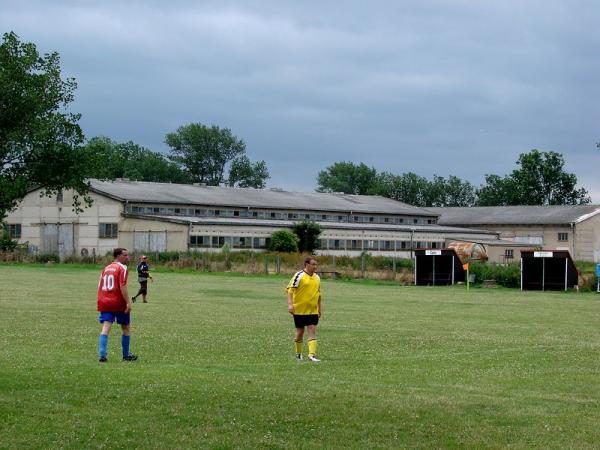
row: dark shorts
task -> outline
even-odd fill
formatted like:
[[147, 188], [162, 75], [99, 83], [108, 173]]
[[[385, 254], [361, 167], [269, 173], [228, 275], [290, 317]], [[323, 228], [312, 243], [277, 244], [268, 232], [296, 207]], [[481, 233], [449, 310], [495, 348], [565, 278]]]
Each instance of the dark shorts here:
[[144, 294], [148, 293], [147, 292], [147, 288], [148, 282], [147, 280], [143, 281], [139, 281], [140, 286], [139, 293]]
[[118, 312], [100, 312], [99, 317], [99, 323], [103, 323], [107, 321], [113, 323], [116, 321], [119, 325], [130, 325], [130, 313]]
[[305, 326], [312, 325], [317, 325], [319, 320], [319, 315], [317, 314], [313, 314], [315, 315], [294, 315], [294, 323], [296, 328], [304, 328]]

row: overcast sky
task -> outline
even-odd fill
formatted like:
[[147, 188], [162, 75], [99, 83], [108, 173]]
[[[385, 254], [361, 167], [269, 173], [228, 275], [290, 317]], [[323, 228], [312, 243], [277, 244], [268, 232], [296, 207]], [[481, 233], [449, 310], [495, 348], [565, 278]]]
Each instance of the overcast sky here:
[[315, 190], [317, 173], [337, 161], [363, 162], [379, 170], [400, 174], [410, 170], [424, 177], [456, 175], [479, 186], [487, 174], [506, 175], [516, 168], [518, 156], [533, 149], [563, 153], [568, 171], [577, 174], [579, 186], [588, 189], [595, 203], [600, 203], [600, 151], [595, 147], [600, 138], [600, 4], [597, 0], [411, 1], [164, 1], [12, 1], [0, 0], [0, 31], [17, 33], [22, 41], [34, 42], [41, 52], [59, 51], [64, 75], [77, 79], [76, 99], [70, 109], [83, 115], [80, 123], [87, 138], [102, 135], [119, 142], [131, 140], [155, 151], [169, 152], [163, 137], [183, 125], [195, 122], [226, 127], [246, 142], [250, 160], [265, 160], [271, 174], [268, 186], [301, 191]]

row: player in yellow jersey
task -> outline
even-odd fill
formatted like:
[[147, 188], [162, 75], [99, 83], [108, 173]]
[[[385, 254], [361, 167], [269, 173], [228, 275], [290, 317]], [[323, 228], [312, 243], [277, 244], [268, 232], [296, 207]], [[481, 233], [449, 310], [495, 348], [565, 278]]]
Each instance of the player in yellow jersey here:
[[316, 356], [317, 347], [316, 330], [321, 313], [320, 277], [315, 273], [317, 266], [317, 260], [313, 257], [307, 257], [304, 261], [304, 269], [294, 274], [286, 289], [288, 301], [288, 312], [293, 316], [296, 329], [295, 336], [295, 344], [296, 358], [301, 361], [302, 357], [303, 341], [305, 327], [308, 328], [308, 359], [313, 362], [319, 362]]

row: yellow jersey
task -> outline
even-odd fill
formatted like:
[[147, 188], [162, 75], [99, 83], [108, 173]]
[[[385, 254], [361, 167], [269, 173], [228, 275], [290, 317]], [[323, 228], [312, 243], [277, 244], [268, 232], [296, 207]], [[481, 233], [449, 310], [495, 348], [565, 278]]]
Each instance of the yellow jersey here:
[[285, 291], [292, 294], [294, 310], [294, 314], [299, 315], [309, 315], [318, 314], [318, 303], [320, 296], [320, 278], [315, 272], [312, 276], [302, 270], [293, 275]]

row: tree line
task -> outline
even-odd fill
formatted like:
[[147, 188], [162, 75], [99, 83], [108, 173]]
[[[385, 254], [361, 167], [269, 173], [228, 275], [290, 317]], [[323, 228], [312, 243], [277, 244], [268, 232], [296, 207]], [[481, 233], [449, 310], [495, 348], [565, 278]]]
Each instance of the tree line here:
[[317, 192], [341, 192], [349, 194], [372, 195], [379, 195], [416, 206], [423, 207], [533, 205], [573, 205], [590, 203], [591, 199], [584, 188], [577, 188], [577, 176], [564, 170], [564, 160], [561, 154], [554, 152], [546, 152], [535, 149], [520, 155], [516, 163], [518, 167], [509, 174], [502, 176], [490, 174], [485, 175], [485, 183], [476, 189], [470, 182], [451, 175], [447, 178], [435, 175], [429, 180], [412, 172], [407, 172], [399, 175], [388, 172], [379, 172], [363, 163], [337, 162], [320, 172], [317, 177]]
[[[84, 204], [90, 204], [88, 178], [106, 179], [127, 178], [141, 181], [187, 183], [263, 188], [270, 176], [265, 161], [252, 162], [246, 153], [246, 144], [227, 128], [191, 122], [165, 135], [165, 142], [170, 149], [167, 155], [131, 142], [117, 143], [106, 137], [94, 137], [86, 140], [78, 122], [81, 115], [67, 111], [73, 100], [77, 84], [73, 78], [62, 79], [59, 53], [40, 54], [34, 44], [21, 42], [15, 33], [4, 33], [0, 47], [0, 223], [32, 187], [41, 187], [44, 195], [53, 195], [64, 189], [73, 189], [75, 193], [74, 209], [80, 211]], [[533, 150], [520, 156], [517, 162], [518, 168], [508, 175], [486, 175], [484, 184], [478, 188], [455, 176], [443, 177], [435, 175], [431, 181], [410, 171], [399, 175], [379, 171], [362, 163], [336, 162], [317, 175], [317, 191], [380, 195], [417, 206], [532, 205], [582, 204], [591, 202], [585, 189], [576, 187], [577, 176], [565, 172], [563, 156], [557, 153]]]

